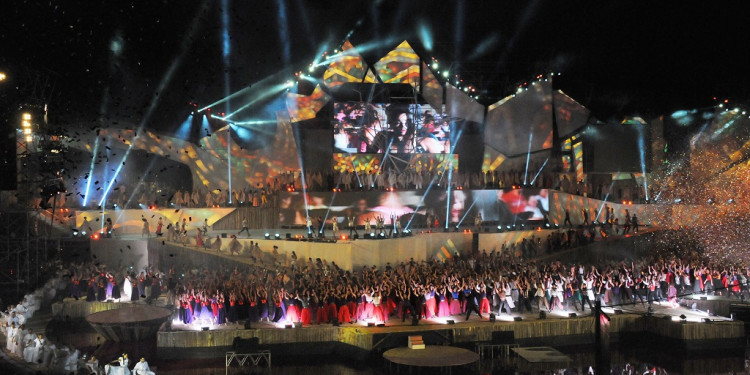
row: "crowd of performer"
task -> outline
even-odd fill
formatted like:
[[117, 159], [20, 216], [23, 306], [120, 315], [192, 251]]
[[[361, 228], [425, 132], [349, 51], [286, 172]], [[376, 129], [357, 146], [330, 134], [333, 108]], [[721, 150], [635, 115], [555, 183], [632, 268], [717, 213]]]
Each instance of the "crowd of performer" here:
[[[126, 270], [109, 272], [93, 265], [73, 267], [71, 274], [70, 296], [90, 300], [114, 299], [136, 301], [140, 298], [157, 298], [166, 290], [167, 303], [175, 306], [177, 319], [186, 324], [231, 324], [243, 321], [300, 322], [305, 325], [334, 322], [351, 323], [362, 321], [381, 323], [393, 319], [417, 319], [464, 316], [467, 321], [473, 312], [485, 320], [489, 313], [512, 315], [525, 312], [584, 311], [599, 300], [605, 306], [661, 303], [676, 307], [678, 296], [684, 293], [712, 293], [745, 298], [748, 269], [737, 266], [721, 266], [695, 258], [659, 260], [648, 258], [633, 263], [591, 264], [567, 264], [561, 261], [547, 262], [521, 261], [504, 251], [481, 252], [467, 256], [453, 256], [445, 262], [412, 260], [379, 268], [367, 267], [354, 271], [346, 271], [324, 260], [298, 259], [293, 252], [285, 264], [257, 265], [234, 269], [149, 271], [136, 274]], [[120, 290], [119, 279], [123, 280], [124, 289]]]
[[[27, 327], [30, 319], [44, 306], [65, 297], [80, 298], [80, 291], [97, 293], [96, 286], [100, 284], [105, 285], [113, 299], [119, 292], [119, 287], [110, 273], [104, 271], [104, 267], [100, 267], [93, 264], [72, 264], [67, 267], [58, 264], [58, 272], [40, 288], [28, 294], [17, 304], [8, 306], [4, 311], [0, 312], [0, 327], [4, 332], [5, 350], [8, 355], [26, 363], [31, 364], [51, 373], [76, 373], [81, 369], [86, 369], [90, 374], [139, 375], [154, 375], [144, 357], [131, 366], [127, 354], [123, 353], [120, 357], [110, 362], [100, 364], [98, 359], [93, 356], [89, 357], [73, 347], [57, 343], [50, 339], [42, 332], [36, 332]], [[88, 287], [82, 287], [78, 274], [84, 271], [92, 280]], [[151, 285], [143, 290], [144, 296], [159, 297], [150, 294], [153, 289]], [[98, 278], [93, 274], [99, 272]], [[153, 272], [149, 276], [154, 277]]]

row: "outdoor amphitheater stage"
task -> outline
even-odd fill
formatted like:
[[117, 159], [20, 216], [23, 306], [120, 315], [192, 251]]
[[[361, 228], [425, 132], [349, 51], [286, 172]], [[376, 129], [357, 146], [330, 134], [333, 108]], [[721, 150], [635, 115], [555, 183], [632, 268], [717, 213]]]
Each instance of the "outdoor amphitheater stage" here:
[[[219, 325], [203, 322], [187, 325], [178, 321], [174, 311], [171, 318], [156, 334], [156, 344], [161, 358], [178, 358], [188, 352], [197, 357], [212, 358], [223, 357], [226, 351], [230, 351], [236, 337], [256, 341], [260, 348], [293, 355], [302, 351], [322, 354], [343, 353], [361, 359], [406, 345], [408, 336], [421, 335], [426, 345], [448, 345], [473, 348], [478, 344], [494, 342], [499, 336], [523, 346], [563, 346], [592, 344], [594, 340], [594, 322], [590, 310], [570, 316], [568, 311], [557, 310], [541, 318], [538, 311], [499, 315], [492, 323], [487, 313], [481, 319], [473, 313], [467, 322], [464, 315], [445, 318], [420, 319], [415, 326], [409, 318], [404, 321], [393, 317], [380, 327], [370, 320], [335, 325], [329, 323], [305, 326], [295, 325], [291, 322], [260, 322]], [[728, 351], [744, 347], [744, 322], [710, 315], [705, 311], [694, 311], [689, 308], [653, 304], [653, 313], [649, 314], [648, 305], [622, 306], [622, 315], [609, 306], [603, 309], [611, 320], [603, 326], [608, 342], [616, 343], [651, 342], [664, 343], [670, 348], [684, 352], [703, 351]], [[52, 309], [58, 313], [52, 318], [65, 321], [81, 319], [92, 312], [115, 309], [131, 310], [133, 303], [108, 303], [77, 301], [67, 298]], [[99, 343], [105, 337], [98, 333], [91, 333], [86, 339], [93, 343]], [[165, 304], [164, 298], [153, 302], [156, 306]], [[684, 314], [687, 318], [682, 322], [679, 316]]]

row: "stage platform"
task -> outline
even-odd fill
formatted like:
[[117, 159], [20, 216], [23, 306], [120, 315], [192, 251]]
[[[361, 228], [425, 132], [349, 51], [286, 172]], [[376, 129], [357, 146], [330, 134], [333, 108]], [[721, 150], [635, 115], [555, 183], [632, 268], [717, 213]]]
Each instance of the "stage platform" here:
[[[218, 346], [231, 346], [234, 337], [251, 338], [257, 337], [261, 345], [273, 345], [299, 343], [338, 342], [352, 346], [367, 352], [386, 350], [386, 336], [395, 338], [387, 342], [404, 345], [407, 335], [422, 334], [428, 344], [470, 344], [478, 342], [492, 342], [494, 332], [513, 332], [514, 340], [522, 345], [568, 345], [593, 343], [594, 324], [591, 315], [583, 315], [572, 318], [557, 316], [540, 319], [526, 316], [523, 321], [500, 319], [495, 322], [473, 318], [465, 323], [463, 317], [453, 317], [457, 324], [449, 325], [446, 319], [421, 320], [419, 325], [413, 327], [410, 323], [388, 322], [385, 327], [368, 327], [362, 324], [343, 324], [337, 327], [328, 324], [289, 329], [284, 329], [283, 325], [253, 324], [250, 330], [237, 325], [228, 329], [212, 327], [210, 331], [201, 331], [198, 325], [187, 331], [173, 323], [171, 332], [160, 331], [157, 336], [158, 348], [200, 348]], [[715, 318], [711, 323], [693, 322], [682, 323], [669, 316], [665, 319], [662, 315], [651, 316], [636, 314], [610, 315], [611, 320], [606, 329], [612, 341], [628, 335], [635, 336], [653, 335], [657, 338], [674, 342], [673, 347], [688, 350], [734, 347], [744, 342], [744, 323]], [[442, 342], [429, 342], [430, 333], [446, 339]]]
[[[593, 343], [594, 326], [591, 314], [588, 310], [571, 317], [564, 311], [554, 311], [541, 320], [538, 312], [497, 316], [495, 322], [489, 322], [487, 313], [482, 320], [473, 313], [468, 322], [462, 314], [446, 318], [421, 319], [415, 327], [408, 318], [404, 323], [393, 317], [381, 327], [367, 325], [368, 321], [352, 323], [314, 325], [288, 329], [284, 327], [292, 322], [256, 322], [246, 328], [244, 324], [213, 325], [208, 323], [185, 325], [179, 322], [173, 312], [171, 323], [157, 332], [157, 347], [168, 352], [189, 349], [215, 351], [215, 356], [223, 356], [225, 350], [231, 347], [235, 336], [246, 339], [257, 338], [260, 345], [268, 347], [283, 347], [291, 344], [310, 345], [334, 344], [342, 345], [360, 353], [381, 353], [386, 350], [404, 345], [409, 335], [422, 335], [427, 345], [456, 345], [470, 347], [479, 342], [492, 342], [495, 336], [512, 333], [513, 341], [523, 346], [561, 346]], [[745, 331], [743, 322], [709, 315], [705, 312], [654, 304], [654, 313], [648, 316], [648, 305], [622, 306], [623, 314], [618, 314], [610, 307], [603, 308], [612, 321], [604, 326], [610, 341], [647, 339], [669, 342], [669, 347], [687, 351], [711, 349], [732, 349], [744, 343]], [[66, 298], [58, 310], [81, 313], [104, 308], [132, 308], [132, 302], [105, 303], [78, 301]], [[81, 319], [86, 316], [74, 315], [54, 316], [55, 320]], [[91, 337], [92, 342], [97, 342], [105, 337]], [[679, 320], [683, 313], [687, 318], [684, 323]], [[163, 306], [163, 298], [153, 303]], [[514, 321], [512, 317], [521, 317], [522, 321]], [[449, 319], [455, 320], [455, 324], [448, 324]]]
[[396, 348], [388, 350], [383, 354], [383, 358], [392, 364], [414, 367], [443, 368], [468, 365], [479, 361], [479, 355], [475, 352], [466, 349], [448, 346], [442, 346], [428, 345], [423, 349], [412, 349], [405, 347]]
[[96, 313], [87, 316], [86, 320], [100, 335], [104, 336], [107, 340], [117, 342], [136, 342], [154, 337], [156, 333], [160, 328], [170, 317], [173, 313], [169, 309], [141, 304], [123, 304], [123, 308], [109, 310]]

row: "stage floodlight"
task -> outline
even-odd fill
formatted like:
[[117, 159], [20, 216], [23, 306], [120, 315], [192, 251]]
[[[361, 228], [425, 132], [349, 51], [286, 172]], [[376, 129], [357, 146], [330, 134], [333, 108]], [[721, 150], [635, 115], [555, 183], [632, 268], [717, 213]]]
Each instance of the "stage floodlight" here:
[[72, 231], [72, 235], [75, 237], [79, 235], [79, 231], [77, 229], [73, 228]]
[[375, 327], [375, 323], [373, 322], [368, 322], [367, 325], [369, 327]]
[[517, 316], [512, 319], [515, 321], [521, 321], [524, 319], [520, 316]]
[[274, 236], [274, 237], [276, 240], [280, 239], [280, 235], [279, 233], [275, 233]]
[[205, 326], [200, 329], [203, 331], [209, 331], [209, 327]]
[[489, 320], [492, 324], [493, 323], [496, 321], [496, 317], [494, 313], [490, 313]]
[[451, 319], [449, 319], [448, 321], [447, 319], [447, 324], [452, 325], [456, 324], [455, 323], [455, 320]]
[[539, 319], [546, 319], [547, 317], [547, 313], [544, 311], [540, 311], [539, 314]]
[[569, 318], [573, 318], [577, 317], [577, 314], [572, 312], [568, 314]]
[[270, 233], [265, 233], [264, 236], [264, 238], [268, 240], [269, 238], [270, 240]]
[[708, 318], [704, 318], [703, 317], [702, 322], [707, 323], [711, 323], [712, 321]]
[[619, 309], [614, 309], [615, 316], [616, 315], [621, 315], [623, 314], [623, 310]]
[[292, 324], [285, 324], [285, 329], [291, 329], [295, 326]]

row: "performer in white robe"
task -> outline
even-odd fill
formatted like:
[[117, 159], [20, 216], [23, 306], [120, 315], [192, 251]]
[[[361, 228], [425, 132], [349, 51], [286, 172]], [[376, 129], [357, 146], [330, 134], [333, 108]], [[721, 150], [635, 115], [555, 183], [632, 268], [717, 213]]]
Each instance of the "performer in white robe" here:
[[151, 371], [147, 361], [145, 361], [145, 358], [141, 358], [139, 362], [137, 363], [136, 364], [133, 370], [133, 374], [136, 375], [155, 375], [155, 372]]
[[122, 284], [123, 286], [123, 294], [121, 299], [119, 300], [124, 301], [130, 301], [131, 299], [132, 293], [133, 291], [131, 282], [128, 276], [125, 276], [125, 277]]
[[110, 366], [108, 363], [105, 367], [105, 373], [108, 375], [132, 375], [128, 368], [129, 364], [129, 359], [127, 358], [127, 354], [123, 354], [123, 356], [118, 358], [117, 362], [119, 363], [119, 367], [117, 366]]
[[15, 339], [15, 335], [17, 334], [17, 329], [15, 325], [15, 323], [11, 323], [7, 328], [6, 326], [6, 350], [10, 352], [11, 350], [12, 352], [12, 346]]
[[96, 357], [92, 355], [90, 359], [86, 362], [86, 368], [93, 374], [100, 375], [104, 374], [103, 370], [99, 367], [99, 362], [97, 358], [96, 360]]
[[14, 338], [14, 342], [12, 348], [12, 354], [13, 354], [19, 357], [23, 357], [24, 341], [28, 333], [25, 328], [22, 324], [18, 329], [18, 330]]
[[45, 341], [43, 337], [40, 333], [33, 341], [24, 351], [24, 361], [32, 363], [39, 363], [42, 357], [46, 339]]
[[77, 373], [79, 366], [78, 362], [79, 360], [79, 351], [80, 350], [76, 349], [66, 357], [64, 363], [63, 370], [68, 373]]

